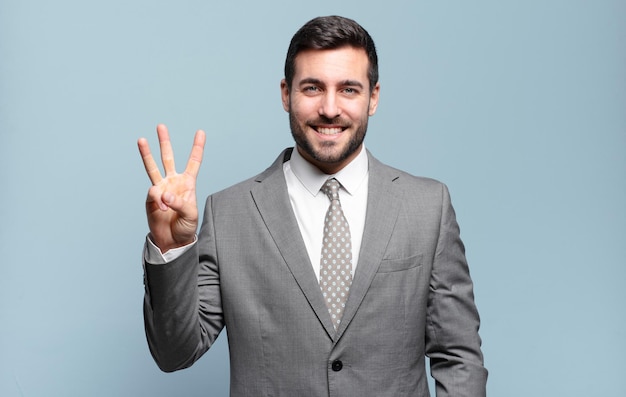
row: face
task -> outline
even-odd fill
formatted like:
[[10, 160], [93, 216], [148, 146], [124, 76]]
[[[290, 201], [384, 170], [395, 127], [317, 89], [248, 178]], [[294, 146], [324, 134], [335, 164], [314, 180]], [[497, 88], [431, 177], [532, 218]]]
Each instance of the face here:
[[367, 128], [368, 118], [376, 112], [379, 95], [379, 83], [370, 92], [368, 74], [368, 60], [365, 50], [351, 47], [343, 47], [338, 49], [326, 50], [307, 50], [299, 53], [295, 60], [295, 73], [290, 89], [285, 80], [281, 81], [281, 90], [283, 107], [289, 114], [291, 131], [300, 154], [307, 160], [327, 174], [334, 174], [340, 170], [357, 156], [361, 149]]

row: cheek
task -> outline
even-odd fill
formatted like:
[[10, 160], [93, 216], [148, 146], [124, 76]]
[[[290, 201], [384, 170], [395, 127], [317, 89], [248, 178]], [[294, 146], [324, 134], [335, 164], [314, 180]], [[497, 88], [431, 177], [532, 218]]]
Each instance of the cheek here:
[[315, 117], [317, 114], [316, 110], [315, 105], [312, 101], [296, 101], [291, 101], [291, 111], [296, 118], [301, 121]]
[[345, 106], [343, 110], [344, 117], [349, 118], [354, 121], [362, 120], [368, 117], [370, 112], [369, 104], [360, 102], [358, 103], [351, 103]]

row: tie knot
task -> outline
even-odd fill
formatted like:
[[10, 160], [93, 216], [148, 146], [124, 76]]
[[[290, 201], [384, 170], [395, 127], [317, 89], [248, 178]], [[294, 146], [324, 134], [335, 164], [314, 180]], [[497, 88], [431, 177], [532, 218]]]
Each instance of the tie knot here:
[[338, 181], [334, 178], [329, 178], [324, 184], [321, 189], [329, 198], [331, 201], [335, 200], [339, 200], [339, 195], [338, 193], [340, 185]]

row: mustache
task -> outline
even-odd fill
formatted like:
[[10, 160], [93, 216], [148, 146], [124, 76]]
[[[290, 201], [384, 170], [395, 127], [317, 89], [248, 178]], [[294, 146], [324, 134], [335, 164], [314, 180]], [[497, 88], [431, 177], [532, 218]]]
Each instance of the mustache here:
[[318, 118], [306, 121], [306, 125], [310, 127], [337, 126], [343, 128], [349, 128], [352, 124], [350, 121], [346, 120], [339, 116], [332, 118], [328, 118], [324, 116], [319, 116]]

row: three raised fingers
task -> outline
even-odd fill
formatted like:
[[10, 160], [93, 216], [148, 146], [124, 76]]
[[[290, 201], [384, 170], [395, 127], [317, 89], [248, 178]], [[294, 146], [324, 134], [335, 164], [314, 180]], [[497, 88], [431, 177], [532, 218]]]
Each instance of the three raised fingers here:
[[[160, 123], [157, 127], [157, 135], [158, 135], [162, 161], [166, 177], [176, 174], [173, 150], [171, 144], [167, 127]], [[206, 137], [204, 131], [198, 130], [194, 138], [194, 141], [188, 162], [185, 171], [186, 174], [196, 178], [202, 161], [203, 153]], [[145, 138], [138, 139], [138, 146], [145, 169], [153, 185], [156, 185], [161, 182], [163, 178], [151, 152], [148, 142]]]

